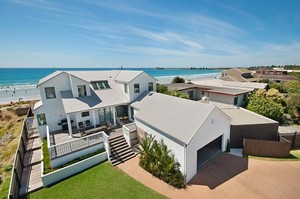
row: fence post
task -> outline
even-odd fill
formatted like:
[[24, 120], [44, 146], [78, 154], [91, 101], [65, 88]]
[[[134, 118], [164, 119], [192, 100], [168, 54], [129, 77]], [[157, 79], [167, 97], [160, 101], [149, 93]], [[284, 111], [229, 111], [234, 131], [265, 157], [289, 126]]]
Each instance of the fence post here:
[[21, 155], [20, 150], [18, 148], [17, 153], [19, 156], [22, 168], [22, 170], [25, 166], [24, 165], [23, 159]]
[[21, 140], [22, 146], [24, 150], [25, 153], [26, 151], [26, 149], [23, 137], [21, 134]]
[[17, 182], [19, 187], [21, 187], [21, 179], [20, 179], [17, 171], [15, 167], [14, 169], [14, 174], [15, 172]]
[[297, 131], [295, 131], [292, 144], [292, 148], [296, 147], [295, 146], [295, 144], [297, 133]]

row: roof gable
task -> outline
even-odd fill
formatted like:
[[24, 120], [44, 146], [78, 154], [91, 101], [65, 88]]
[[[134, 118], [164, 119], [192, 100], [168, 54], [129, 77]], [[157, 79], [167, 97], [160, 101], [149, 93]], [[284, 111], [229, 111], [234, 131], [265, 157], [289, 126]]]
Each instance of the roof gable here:
[[202, 103], [180, 98], [157, 93], [151, 92], [144, 98], [139, 102], [132, 103], [132, 107], [139, 110], [135, 115], [136, 118], [153, 127], [184, 144], [188, 144], [209, 116], [215, 107], [214, 105]]

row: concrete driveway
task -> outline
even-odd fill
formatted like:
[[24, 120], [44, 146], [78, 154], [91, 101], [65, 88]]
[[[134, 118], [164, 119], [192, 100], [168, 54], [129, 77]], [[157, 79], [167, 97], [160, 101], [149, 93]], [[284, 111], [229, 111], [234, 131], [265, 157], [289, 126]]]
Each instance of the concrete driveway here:
[[170, 198], [254, 198], [299, 198], [300, 194], [300, 161], [273, 161], [242, 158], [224, 153], [211, 162], [199, 171], [197, 175], [189, 182], [187, 189], [183, 190], [175, 189], [162, 181], [154, 177], [137, 165], [140, 158], [136, 157], [118, 166], [118, 167], [129, 175], [145, 185], [162, 194]]

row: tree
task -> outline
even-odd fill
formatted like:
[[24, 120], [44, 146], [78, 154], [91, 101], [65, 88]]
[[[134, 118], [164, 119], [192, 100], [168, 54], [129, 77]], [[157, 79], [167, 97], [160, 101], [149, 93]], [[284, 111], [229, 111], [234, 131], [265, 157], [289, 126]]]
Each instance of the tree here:
[[249, 100], [247, 107], [247, 109], [254, 112], [270, 118], [280, 122], [282, 121], [283, 113], [284, 113], [284, 109], [282, 105], [280, 103], [276, 102], [277, 99], [277, 97], [274, 98], [275, 100], [273, 100], [273, 98], [274, 96], [272, 95], [267, 96], [265, 92], [258, 91], [252, 95]]
[[176, 76], [172, 81], [172, 83], [185, 83], [185, 80], [182, 78], [178, 76]]
[[168, 92], [168, 87], [164, 85], [160, 84], [157, 84], [157, 92], [160, 93], [167, 94]]
[[291, 93], [285, 98], [286, 108], [288, 113], [290, 114], [293, 121], [294, 122], [299, 124], [300, 122], [300, 115], [299, 117], [300, 111], [300, 93]]
[[157, 92], [160, 93], [169, 95], [182, 98], [187, 99], [189, 99], [188, 95], [185, 94], [178, 91], [173, 90], [169, 91], [167, 86], [159, 84], [157, 84]]
[[300, 93], [300, 81], [294, 80], [290, 81], [283, 81], [281, 84], [283, 92], [290, 93]]

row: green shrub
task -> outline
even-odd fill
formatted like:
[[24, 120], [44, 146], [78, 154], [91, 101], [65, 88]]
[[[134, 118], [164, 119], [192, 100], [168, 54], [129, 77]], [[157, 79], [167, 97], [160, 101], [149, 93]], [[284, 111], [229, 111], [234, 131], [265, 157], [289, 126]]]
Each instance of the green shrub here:
[[141, 143], [141, 147], [144, 149], [141, 153], [139, 165], [147, 171], [160, 179], [164, 180], [167, 183], [176, 188], [186, 188], [185, 178], [184, 177], [180, 170], [180, 163], [176, 161], [174, 155], [169, 153], [172, 152], [167, 148], [162, 139], [159, 143], [153, 139], [155, 138], [150, 135], [145, 137], [145, 139]]
[[177, 76], [173, 78], [172, 83], [185, 83], [185, 80], [182, 78], [178, 76]]
[[11, 171], [13, 167], [13, 165], [8, 165], [4, 167], [4, 171], [7, 172]]

